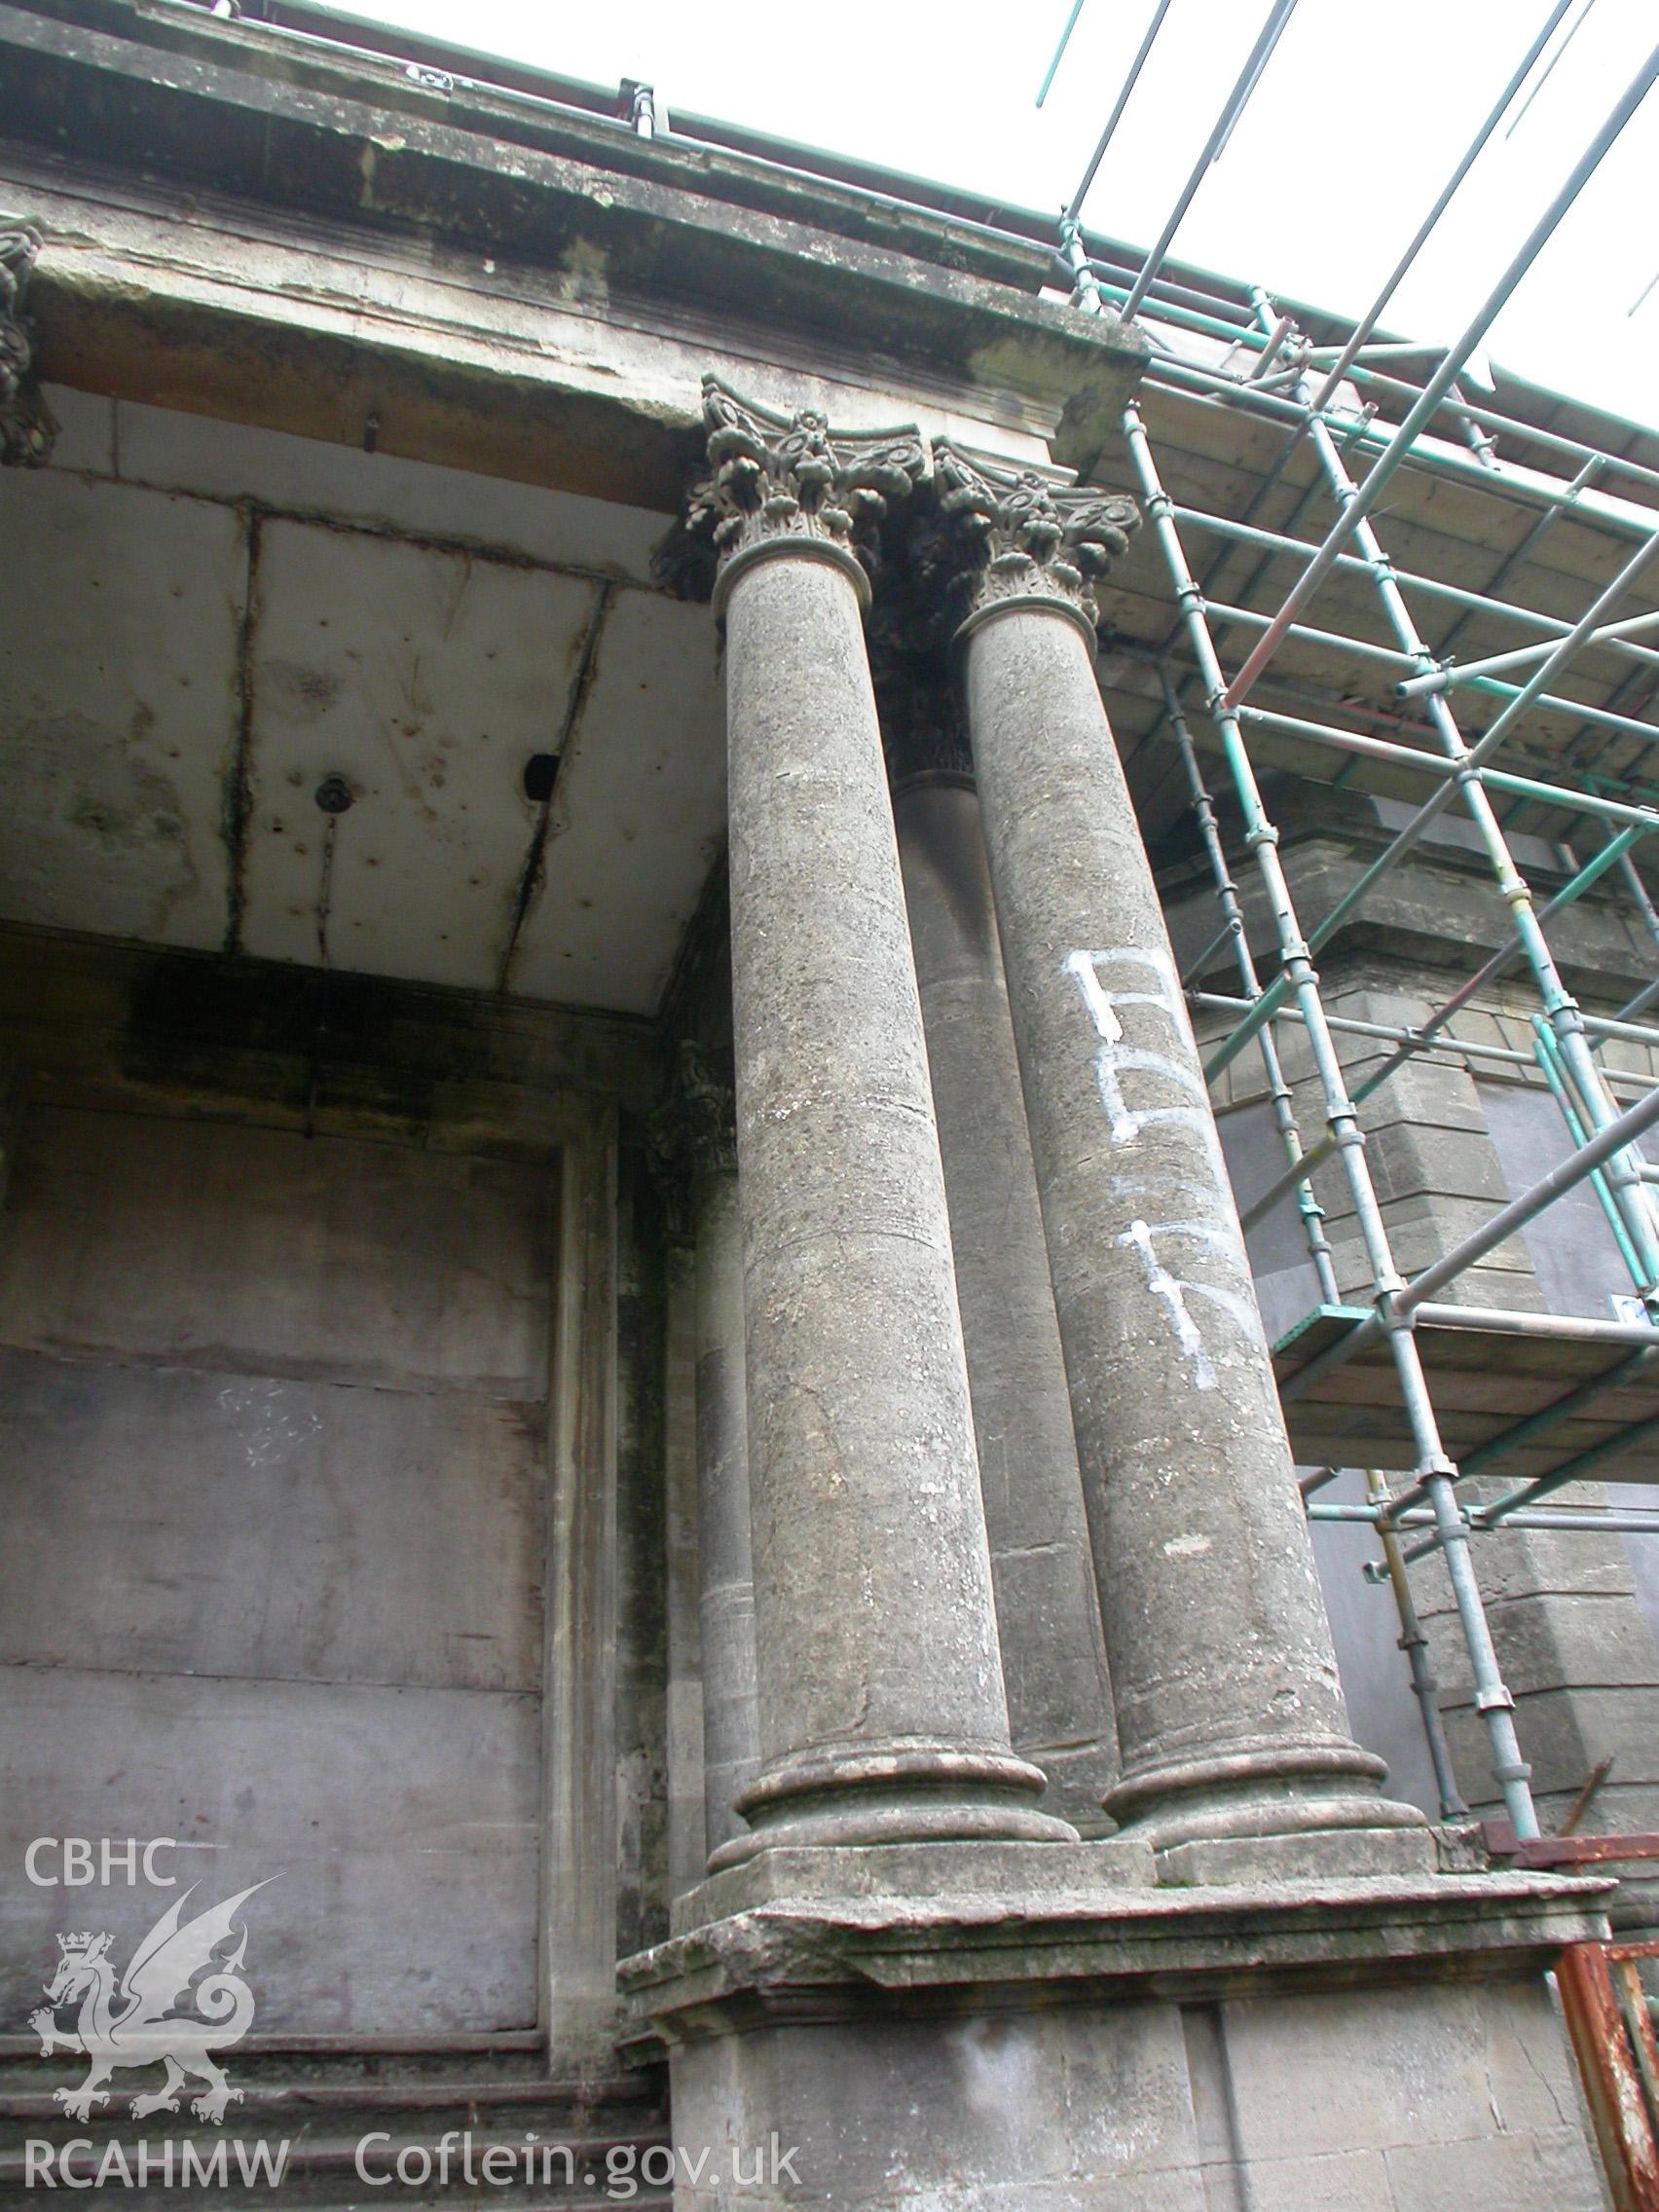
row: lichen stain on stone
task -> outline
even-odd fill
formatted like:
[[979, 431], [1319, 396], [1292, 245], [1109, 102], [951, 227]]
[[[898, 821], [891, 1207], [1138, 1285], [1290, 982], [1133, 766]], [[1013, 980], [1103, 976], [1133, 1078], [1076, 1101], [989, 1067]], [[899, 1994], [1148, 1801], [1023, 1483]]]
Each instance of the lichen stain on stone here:
[[572, 239], [561, 255], [559, 265], [565, 276], [559, 290], [564, 300], [604, 309], [608, 303], [608, 279], [609, 256], [607, 248], [579, 236]]

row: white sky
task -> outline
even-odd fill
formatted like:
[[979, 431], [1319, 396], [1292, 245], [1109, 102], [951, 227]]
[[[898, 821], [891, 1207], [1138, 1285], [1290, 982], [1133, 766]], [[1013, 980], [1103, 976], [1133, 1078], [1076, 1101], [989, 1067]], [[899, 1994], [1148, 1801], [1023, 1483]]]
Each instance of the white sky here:
[[[344, 0], [360, 13], [603, 84], [640, 76], [668, 103], [1040, 209], [1062, 206], [1081, 175], [1152, 13], [1153, 0], [1088, 0], [1043, 111], [1034, 101], [1070, 0], [840, 0], [823, 9], [778, 0], [726, 0], [715, 10], [683, 0]], [[1549, 11], [1546, 0], [1302, 0], [1243, 119], [1191, 209], [1172, 249], [1182, 258], [1353, 316], [1368, 306]], [[1537, 383], [1659, 427], [1659, 284], [1635, 315], [1629, 311], [1659, 269], [1659, 88], [1654, 89], [1564, 222], [1487, 342], [1493, 361]], [[1659, 21], [1653, 0], [1592, 0], [1588, 16], [1512, 137], [1500, 125], [1385, 318], [1412, 337], [1449, 341], [1464, 326], [1650, 49]], [[1267, 0], [1176, 0], [1084, 209], [1086, 223], [1145, 247], [1158, 234], [1267, 15]], [[1580, 18], [1576, 0], [1550, 52]]]

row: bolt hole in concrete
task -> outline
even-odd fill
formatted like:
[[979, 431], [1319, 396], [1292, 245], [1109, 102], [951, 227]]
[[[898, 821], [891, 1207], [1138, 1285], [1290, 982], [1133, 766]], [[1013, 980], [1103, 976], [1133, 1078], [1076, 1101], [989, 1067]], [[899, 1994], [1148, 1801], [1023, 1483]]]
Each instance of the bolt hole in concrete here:
[[538, 752], [527, 757], [523, 772], [523, 788], [527, 798], [536, 804], [544, 804], [551, 798], [558, 770], [558, 756]]
[[339, 774], [331, 774], [320, 782], [314, 793], [315, 804], [327, 815], [338, 816], [349, 810], [352, 804], [354, 795], [347, 780]]

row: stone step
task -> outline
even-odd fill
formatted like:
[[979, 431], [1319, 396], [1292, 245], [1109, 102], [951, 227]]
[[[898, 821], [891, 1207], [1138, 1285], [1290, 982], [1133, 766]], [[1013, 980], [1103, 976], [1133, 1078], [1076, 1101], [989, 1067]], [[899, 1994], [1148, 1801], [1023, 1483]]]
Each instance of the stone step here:
[[[536, 2131], [544, 2140], [564, 2133], [635, 2132], [662, 2119], [662, 2098], [657, 2084], [615, 2082], [576, 2085], [529, 2081], [425, 2081], [403, 2083], [289, 2081], [238, 2083], [240, 2093], [227, 2110], [226, 2124], [247, 2130], [326, 2125], [331, 2133], [361, 2132], [378, 2125], [429, 2135], [466, 2126]], [[55, 2092], [63, 2085], [61, 2068], [54, 2085], [0, 2086], [0, 2140], [20, 2128], [57, 2142], [88, 2133], [88, 2128], [143, 2131], [144, 2124], [129, 2122], [130, 2091], [118, 2085], [111, 2100], [95, 2108], [91, 2123], [68, 2118]], [[152, 2115], [148, 2124], [179, 2137], [200, 2134], [210, 2138], [221, 2130], [194, 2115], [189, 2087], [181, 2093], [178, 2115]], [[141, 2090], [158, 2085], [147, 2076], [140, 2080]]]
[[[284, 2212], [291, 2207], [327, 2212], [378, 2202], [409, 2212], [417, 2207], [497, 2203], [511, 2212], [564, 2212], [568, 2206], [627, 2202], [637, 2207], [672, 2204], [672, 2190], [659, 2181], [667, 2154], [665, 2131], [586, 2135], [559, 2132], [528, 2147], [523, 2133], [474, 2127], [450, 2145], [447, 2169], [440, 2154], [441, 2131], [421, 2126], [377, 2130], [388, 2137], [360, 2150], [361, 2135], [307, 2126], [298, 2130], [238, 2127], [235, 2107], [226, 2129], [158, 2135], [147, 2122], [130, 2129], [92, 2128], [74, 2136], [73, 2177], [80, 2185], [96, 2175], [112, 2141], [120, 2145], [123, 2164], [112, 2160], [102, 2190], [216, 2212], [257, 2203]], [[50, 2164], [31, 2163], [25, 2142], [12, 2140], [0, 2153], [0, 2206], [9, 2212], [39, 2205], [50, 2181], [65, 2189], [57, 2145]], [[139, 2145], [148, 2144], [148, 2167], [141, 2163]], [[640, 2177], [645, 2163], [653, 2176], [648, 2184]]]
[[[74, 2177], [94, 2175], [110, 2142], [120, 2144], [135, 2195], [192, 2206], [200, 2212], [260, 2203], [279, 2212], [340, 2212], [378, 2203], [412, 2212], [423, 2206], [498, 2203], [513, 2212], [563, 2212], [576, 2204], [670, 2205], [673, 2192], [642, 2182], [639, 2167], [653, 2151], [658, 2173], [667, 2136], [665, 2075], [659, 2070], [549, 2081], [514, 2054], [506, 2060], [451, 2053], [446, 2067], [399, 2054], [343, 2054], [287, 2067], [235, 2068], [238, 2096], [219, 2126], [196, 2114], [185, 2091], [179, 2113], [130, 2118], [130, 2095], [159, 2087], [159, 2069], [116, 2078], [111, 2099], [87, 2122], [66, 2116], [54, 2091], [66, 2085], [64, 2063], [12, 2058], [0, 2064], [0, 2212], [38, 2211], [47, 2184], [38, 2162], [30, 2185], [29, 2144], [49, 2146], [48, 2175], [65, 2188], [58, 2164], [65, 2144], [75, 2143]], [[372, 2135], [363, 2157], [384, 2187], [365, 2182], [357, 2166], [358, 2145]], [[287, 2143], [280, 2185], [271, 2186], [269, 2161]], [[149, 2144], [148, 2182], [141, 2190], [139, 2145]], [[505, 2179], [486, 2182], [480, 2162], [493, 2151], [492, 2167]], [[250, 2162], [251, 2186], [242, 2179], [239, 2142]], [[440, 2144], [450, 2136], [447, 2177], [440, 2163]], [[123, 2189], [119, 2164], [104, 2188]]]
[[[323, 2084], [359, 2083], [400, 2088], [459, 2082], [497, 2084], [525, 2082], [572, 2100], [606, 2094], [631, 2097], [663, 2079], [661, 2067], [616, 2065], [608, 2075], [548, 2076], [545, 2050], [475, 2051], [451, 2048], [401, 2049], [362, 2048], [334, 2051], [238, 2047], [228, 2064], [238, 2083], [283, 2086], [299, 2083]], [[32, 2036], [24, 2048], [0, 2049], [0, 2093], [63, 2083], [76, 2054], [59, 2051], [44, 2059]]]

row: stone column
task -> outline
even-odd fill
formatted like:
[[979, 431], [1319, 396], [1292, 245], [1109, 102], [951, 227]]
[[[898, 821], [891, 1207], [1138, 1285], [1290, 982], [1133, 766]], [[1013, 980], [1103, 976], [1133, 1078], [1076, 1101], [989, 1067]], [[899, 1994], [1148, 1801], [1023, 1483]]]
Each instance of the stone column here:
[[712, 477], [692, 503], [691, 528], [712, 535], [719, 559], [714, 607], [725, 618], [734, 1012], [761, 1772], [738, 1806], [756, 1833], [714, 1857], [717, 1865], [757, 1843], [812, 1844], [982, 1836], [1071, 1839], [1072, 1829], [1034, 1808], [1043, 1776], [1011, 1751], [940, 1163], [900, 874], [862, 623], [869, 588], [855, 548], [861, 531], [926, 470], [916, 434], [838, 440], [811, 411], [787, 421], [742, 405], [710, 379], [704, 389]]
[[1371, 1872], [1429, 1862], [1420, 1814], [1378, 1795], [1383, 1765], [1352, 1743], [1238, 1223], [1154, 884], [1092, 670], [1095, 609], [1088, 589], [1137, 519], [1128, 500], [1065, 492], [1032, 473], [1015, 477], [940, 448], [938, 533], [925, 558], [955, 570], [960, 661], [1081, 1463], [1089, 1507], [1124, 1766], [1107, 1809], [1160, 1849], [1166, 1877], [1216, 1880], [1266, 1869]]
[[960, 764], [915, 768], [914, 727], [902, 734], [886, 730], [895, 770], [894, 811], [946, 1186], [1013, 1743], [1048, 1774], [1051, 1803], [1075, 1823], [1101, 1825], [1100, 1805], [1117, 1768], [1111, 1698], [1067, 1388], [976, 793], [963, 747]]

